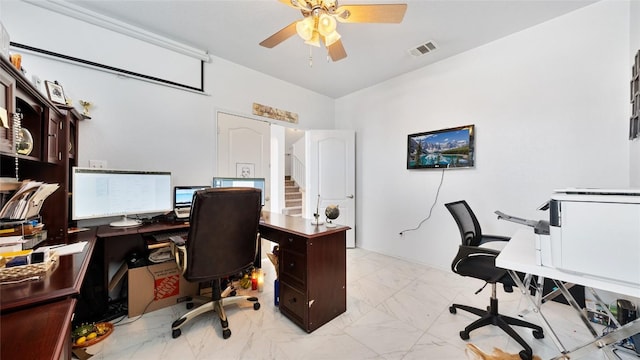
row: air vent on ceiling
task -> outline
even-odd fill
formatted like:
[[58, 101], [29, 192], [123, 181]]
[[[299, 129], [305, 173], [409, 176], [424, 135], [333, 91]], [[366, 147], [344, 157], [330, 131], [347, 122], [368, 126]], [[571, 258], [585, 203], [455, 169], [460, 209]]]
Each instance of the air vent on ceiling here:
[[433, 41], [428, 41], [428, 42], [418, 45], [408, 50], [410, 54], [417, 57], [434, 51], [438, 49]]

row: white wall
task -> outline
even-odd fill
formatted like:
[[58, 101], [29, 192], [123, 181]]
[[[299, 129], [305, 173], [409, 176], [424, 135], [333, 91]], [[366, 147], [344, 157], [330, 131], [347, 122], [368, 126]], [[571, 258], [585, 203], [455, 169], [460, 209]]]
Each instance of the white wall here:
[[[635, 54], [640, 50], [640, 1], [631, 1], [630, 8], [630, 45], [628, 73], [629, 79], [631, 76], [631, 67], [634, 63]], [[632, 187], [640, 188], [640, 139], [636, 139], [630, 142], [630, 183]], [[628, 110], [628, 118], [630, 115], [632, 110]]]
[[[37, 74], [41, 79], [58, 80], [62, 85], [66, 95], [72, 98], [77, 108], [79, 99], [90, 101], [96, 105], [91, 111], [92, 119], [81, 122], [79, 145], [79, 166], [88, 166], [89, 159], [106, 160], [109, 168], [167, 170], [172, 172], [175, 185], [210, 183], [216, 167], [215, 122], [215, 110], [250, 116], [253, 102], [259, 103], [299, 113], [299, 125], [273, 122], [285, 126], [322, 129], [333, 127], [333, 100], [329, 98], [215, 57], [205, 64], [205, 95], [176, 89], [116, 75], [27, 53], [23, 53], [22, 63], [28, 75]], [[50, 12], [51, 20], [59, 25], [51, 28], [30, 20], [30, 12], [38, 8], [22, 2], [2, 2], [0, 18], [10, 35], [12, 41], [28, 43], [27, 39], [33, 34], [59, 31], [58, 40], [72, 43], [80, 49], [90, 45], [77, 42], [73, 34], [85, 31], [98, 32], [93, 25], [73, 21], [65, 16]], [[113, 40], [112, 33], [105, 30], [91, 47]], [[162, 62], [163, 58], [154, 58], [149, 61]], [[65, 24], [74, 24], [74, 28], [68, 29]]]
[[[468, 200], [488, 233], [510, 234], [518, 226], [496, 219], [492, 211], [499, 210], [522, 217], [541, 218], [547, 215], [534, 210], [556, 188], [569, 186], [620, 187], [629, 186], [630, 164], [640, 161], [640, 146], [637, 141], [628, 147], [628, 137], [630, 56], [640, 46], [638, 2], [604, 1], [436, 64], [342, 98], [335, 101], [335, 127], [357, 130], [357, 246], [448, 269], [458, 244], [457, 228], [442, 203], [460, 199]], [[75, 103], [80, 99], [93, 101], [92, 119], [80, 124], [79, 165], [87, 167], [89, 159], [107, 160], [109, 167], [172, 170], [175, 184], [210, 182], [215, 168], [215, 110], [223, 110], [240, 115], [250, 115], [253, 101], [299, 113], [301, 129], [333, 128], [334, 101], [328, 98], [215, 57], [205, 65], [205, 91], [210, 95], [201, 95], [126, 78], [25, 53], [22, 66], [43, 79], [58, 80]], [[477, 160], [475, 169], [447, 171], [432, 217], [418, 230], [399, 236], [398, 232], [415, 226], [428, 214], [441, 178], [440, 171], [406, 170], [406, 134], [472, 123], [477, 125]], [[29, 3], [1, 2], [0, 18], [14, 41], [33, 32], [64, 30], [65, 16], [50, 14], [62, 26], [45, 28], [29, 20]], [[640, 187], [640, 169], [635, 165], [630, 182]], [[73, 41], [73, 32], [61, 34], [60, 41]], [[110, 41], [107, 34], [98, 41]]]
[[[629, 185], [628, 115], [629, 53], [629, 2], [604, 1], [389, 81], [336, 100], [336, 124], [338, 128], [356, 129], [357, 135], [357, 246], [376, 251], [448, 269], [460, 242], [457, 226], [443, 204], [465, 198], [477, 214], [485, 233], [511, 234], [519, 225], [497, 220], [493, 212], [499, 210], [518, 216], [537, 219], [548, 217], [547, 213], [537, 212], [536, 207], [548, 199], [553, 189], [565, 187], [625, 187]], [[414, 227], [429, 214], [443, 170], [406, 170], [407, 134], [466, 124], [476, 124], [476, 168], [445, 171], [441, 190], [431, 218], [418, 230], [399, 235], [400, 231]]]

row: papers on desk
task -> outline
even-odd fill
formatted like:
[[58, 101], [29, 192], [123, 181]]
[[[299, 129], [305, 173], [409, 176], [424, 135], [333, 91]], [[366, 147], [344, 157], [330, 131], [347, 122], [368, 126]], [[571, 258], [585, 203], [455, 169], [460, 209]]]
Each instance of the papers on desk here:
[[67, 245], [59, 245], [46, 247], [46, 249], [55, 251], [59, 256], [68, 255], [82, 252], [84, 249], [87, 243], [85, 240], [84, 242], [80, 242]]

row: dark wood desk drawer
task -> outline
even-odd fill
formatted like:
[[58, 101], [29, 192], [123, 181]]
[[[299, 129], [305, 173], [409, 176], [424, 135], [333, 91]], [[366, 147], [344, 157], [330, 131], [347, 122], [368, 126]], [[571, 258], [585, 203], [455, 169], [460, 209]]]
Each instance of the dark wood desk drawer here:
[[307, 261], [306, 254], [292, 251], [286, 248], [280, 248], [280, 280], [298, 288], [302, 291], [306, 290], [307, 274]]
[[280, 248], [290, 249], [302, 253], [306, 253], [308, 239], [303, 237], [289, 234], [286, 234], [280, 242]]
[[280, 284], [280, 301], [279, 306], [282, 313], [301, 327], [306, 331], [308, 331], [307, 324], [307, 315], [308, 313], [307, 308], [306, 295], [302, 292], [281, 281]]
[[272, 229], [264, 228], [260, 230], [261, 237], [279, 244], [280, 248], [286, 248], [294, 250], [300, 252], [305, 252], [307, 244], [307, 238], [300, 236], [279, 231]]

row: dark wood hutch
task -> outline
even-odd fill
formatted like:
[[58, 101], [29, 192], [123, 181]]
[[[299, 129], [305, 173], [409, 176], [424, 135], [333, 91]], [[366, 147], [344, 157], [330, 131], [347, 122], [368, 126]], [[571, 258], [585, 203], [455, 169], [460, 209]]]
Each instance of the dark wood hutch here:
[[[0, 107], [7, 110], [8, 129], [0, 124], [0, 177], [16, 178], [16, 172], [19, 181], [26, 179], [59, 184], [59, 188], [45, 200], [40, 214], [47, 230], [49, 239], [61, 239], [65, 237], [70, 224], [71, 168], [77, 165], [78, 133], [79, 122], [84, 118], [74, 107], [59, 104], [55, 104], [33, 86], [29, 80], [5, 58], [0, 57]], [[17, 154], [14, 136], [14, 127], [16, 123], [12, 115], [17, 113], [22, 115], [21, 126], [29, 131], [33, 138], [33, 149], [28, 155]]]

